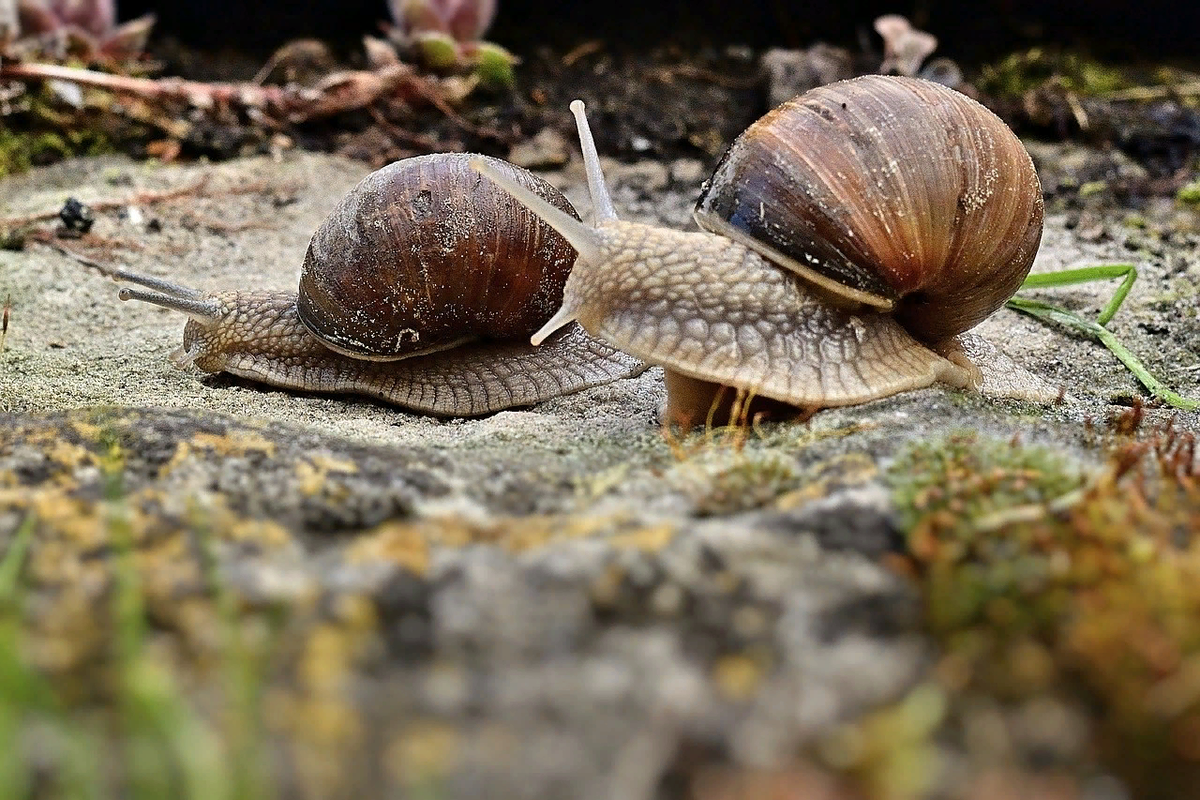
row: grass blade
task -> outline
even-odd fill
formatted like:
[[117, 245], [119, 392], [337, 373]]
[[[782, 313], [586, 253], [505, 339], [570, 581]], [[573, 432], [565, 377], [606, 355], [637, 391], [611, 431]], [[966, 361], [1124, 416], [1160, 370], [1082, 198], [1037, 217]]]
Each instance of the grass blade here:
[[1041, 288], [1049, 288], [1086, 283], [1122, 277], [1123, 281], [1096, 320], [1099, 325], [1104, 326], [1109, 322], [1123, 303], [1138, 275], [1135, 265], [1127, 263], [1123, 264], [1099, 265], [1047, 273], [1029, 274], [1022, 283], [1020, 289]]
[[1182, 396], [1170, 390], [1149, 372], [1139, 359], [1120, 342], [1114, 334], [1096, 321], [1088, 320], [1068, 310], [1037, 300], [1016, 296], [1007, 301], [1009, 307], [1028, 314], [1043, 321], [1057, 323], [1083, 334], [1097, 339], [1114, 354], [1151, 394], [1170, 406], [1183, 410], [1194, 410], [1200, 407], [1200, 401]]

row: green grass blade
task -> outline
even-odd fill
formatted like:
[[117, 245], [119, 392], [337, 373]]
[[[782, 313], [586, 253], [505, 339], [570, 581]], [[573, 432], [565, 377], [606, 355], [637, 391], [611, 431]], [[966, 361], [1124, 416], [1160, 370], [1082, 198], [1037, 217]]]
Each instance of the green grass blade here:
[[211, 526], [201, 513], [194, 511], [192, 527], [196, 535], [204, 580], [212, 594], [216, 605], [222, 637], [221, 660], [226, 709], [224, 730], [229, 764], [230, 797], [234, 800], [264, 800], [277, 796], [265, 768], [262, 743], [264, 735], [260, 710], [265, 678], [263, 667], [254, 649], [246, 644], [241, 631], [235, 594], [220, 573], [216, 537]]
[[1136, 280], [1138, 274], [1134, 264], [1121, 264], [1099, 265], [1047, 273], [1029, 274], [1021, 285], [1020, 289], [1049, 288], [1086, 283], [1122, 277], [1123, 281], [1097, 318], [1097, 323], [1102, 326], [1109, 322], [1123, 303]]
[[27, 515], [13, 536], [8, 550], [0, 563], [0, 605], [7, 610], [15, 600], [20, 573], [33, 537], [36, 521], [32, 513]]
[[1140, 360], [1121, 343], [1113, 333], [1097, 322], [1088, 320], [1068, 310], [1032, 299], [1015, 296], [1008, 301], [1008, 306], [1044, 321], [1057, 323], [1083, 334], [1096, 338], [1112, 352], [1153, 396], [1173, 407], [1183, 410], [1194, 410], [1200, 407], [1200, 401], [1182, 396], [1167, 388], [1147, 370]]
[[51, 770], [49, 795], [67, 800], [97, 800], [103, 791], [98, 756], [103, 745], [97, 737], [66, 715], [48, 680], [25, 663], [20, 654], [21, 627], [18, 618], [18, 607], [21, 589], [19, 578], [36, 530], [36, 518], [30, 513], [17, 529], [0, 564], [0, 798], [28, 796], [30, 785], [29, 767], [25, 760], [28, 755], [21, 743], [31, 721], [43, 725], [60, 738], [63, 748]]
[[20, 797], [28, 791], [30, 779], [19, 743], [24, 713], [23, 699], [30, 694], [30, 677], [19, 655], [19, 628], [15, 620], [16, 594], [19, 576], [30, 544], [35, 526], [35, 517], [29, 513], [16, 531], [0, 565], [0, 792], [7, 797]]
[[175, 677], [146, 647], [147, 631], [145, 600], [137, 563], [137, 554], [122, 481], [123, 466], [115, 446], [106, 468], [108, 475], [106, 498], [112, 507], [108, 520], [110, 540], [114, 551], [114, 616], [117, 658], [121, 675], [121, 711], [124, 729], [126, 764], [134, 798], [150, 800], [178, 796], [196, 800], [225, 800], [230, 796], [229, 781], [224, 762], [225, 754], [215, 733], [187, 702]]
[[18, 713], [38, 711], [49, 712], [57, 711], [56, 698], [43, 678], [26, 664], [20, 653], [21, 632], [17, 610], [20, 587], [20, 577], [36, 526], [36, 518], [30, 513], [17, 529], [0, 565], [0, 702]]

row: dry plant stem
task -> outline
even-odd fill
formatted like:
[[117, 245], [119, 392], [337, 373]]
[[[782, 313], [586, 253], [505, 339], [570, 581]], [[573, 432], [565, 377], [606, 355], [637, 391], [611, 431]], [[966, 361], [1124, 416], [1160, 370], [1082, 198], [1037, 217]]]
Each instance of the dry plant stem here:
[[685, 64], [662, 68], [654, 72], [654, 77], [662, 83], [670, 85], [678, 78], [697, 81], [732, 89], [746, 89], [751, 88], [759, 84], [761, 79], [758, 75], [742, 78], [736, 78], [721, 74], [711, 70]]
[[182, 288], [172, 282], [152, 276], [131, 272], [122, 267], [109, 265], [74, 251], [53, 240], [44, 242], [51, 248], [82, 265], [96, 270], [106, 277], [116, 281], [124, 281], [136, 283], [154, 290], [190, 299], [199, 298], [199, 293], [189, 289]]
[[1190, 81], [1173, 85], [1155, 86], [1139, 86], [1111, 92], [1103, 96], [1103, 99], [1111, 101], [1143, 101], [1164, 99], [1172, 97], [1191, 97], [1200, 96], [1200, 81]]
[[605, 42], [600, 39], [592, 39], [584, 42], [577, 46], [567, 53], [560, 59], [563, 66], [569, 67], [581, 59], [594, 53], [604, 50], [605, 46]]
[[[209, 182], [209, 176], [204, 176], [191, 184], [177, 189], [158, 192], [141, 192], [128, 198], [113, 200], [100, 200], [88, 204], [94, 212], [132, 206], [150, 205], [182, 198], [201, 195]], [[0, 230], [11, 230], [34, 223], [54, 219], [60, 214], [55, 210], [4, 219], [0, 219]], [[231, 193], [242, 193], [246, 191], [246, 187], [231, 188]]]
[[344, 71], [331, 74], [317, 87], [261, 86], [249, 82], [231, 83], [205, 83], [173, 78], [151, 79], [108, 74], [85, 69], [38, 63], [7, 63], [0, 66], [0, 80], [58, 80], [138, 97], [148, 102], [182, 101], [201, 109], [223, 106], [255, 111], [258, 121], [270, 125], [300, 122], [365, 107], [403, 87], [433, 104], [458, 122], [461, 118], [452, 112], [437, 90], [403, 64], [390, 65], [374, 71]]
[[6, 340], [9, 323], [11, 307], [11, 295], [7, 295], [3, 309], [2, 317], [0, 317], [0, 354], [4, 353], [3, 352]]
[[289, 93], [275, 87], [262, 87], [251, 84], [211, 83], [196, 82], [173, 78], [160, 79], [138, 78], [52, 64], [17, 62], [0, 65], [0, 79], [13, 80], [41, 79], [63, 81], [122, 93], [133, 94], [149, 100], [168, 99], [183, 99], [198, 105], [235, 100], [247, 105], [260, 106], [284, 105]]
[[41, 242], [61, 254], [85, 266], [96, 269], [106, 276], [117, 280], [124, 279], [120, 274], [123, 270], [108, 265], [72, 250], [53, 239], [47, 238]]
[[434, 138], [418, 133], [407, 131], [391, 122], [377, 108], [368, 108], [367, 112], [381, 129], [385, 130], [396, 141], [405, 143], [435, 153], [439, 148], [439, 144]]

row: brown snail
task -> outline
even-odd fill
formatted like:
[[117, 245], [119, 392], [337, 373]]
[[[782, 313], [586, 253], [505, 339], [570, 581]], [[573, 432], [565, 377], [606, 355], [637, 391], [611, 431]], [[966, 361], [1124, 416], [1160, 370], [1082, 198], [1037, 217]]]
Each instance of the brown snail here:
[[1011, 130], [989, 110], [957, 92], [920, 79], [869, 76], [813, 89], [768, 113], [733, 142], [704, 189], [694, 213], [701, 232], [683, 232], [616, 219], [580, 100], [573, 103], [597, 222], [592, 227], [556, 211], [482, 161], [472, 164], [562, 233], [580, 251], [558, 312], [532, 339], [537, 343], [572, 321], [617, 348], [666, 368], [669, 419], [689, 423], [704, 419], [723, 386], [806, 409], [857, 403], [940, 382], [993, 395], [1053, 402], [1061, 393], [967, 331], [1001, 306], [1015, 292], [1032, 264], [1042, 232], [1043, 200], [1031, 159]]
[[[574, 325], [554, 338], [548, 351], [531, 346], [527, 337], [547, 320], [557, 305], [576, 253], [563, 237], [471, 170], [469, 154], [438, 154], [401, 160], [370, 174], [344, 198], [313, 235], [302, 270], [299, 293], [229, 291], [208, 294], [153, 277], [112, 269], [113, 277], [142, 285], [154, 291], [122, 288], [120, 298], [142, 300], [189, 314], [182, 346], [172, 357], [181, 366], [192, 364], [206, 372], [225, 372], [285, 388], [364, 395], [418, 411], [450, 416], [469, 416], [536, 402], [634, 374], [642, 368], [638, 361], [597, 341]], [[536, 175], [497, 159], [479, 157], [489, 167], [572, 219], [578, 219], [566, 197]]]

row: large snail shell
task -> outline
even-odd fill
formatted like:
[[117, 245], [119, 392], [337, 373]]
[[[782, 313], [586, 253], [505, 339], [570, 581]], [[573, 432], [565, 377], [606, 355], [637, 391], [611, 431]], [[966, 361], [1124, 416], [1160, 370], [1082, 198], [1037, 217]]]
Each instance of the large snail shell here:
[[[470, 154], [437, 154], [398, 161], [371, 174], [349, 193], [312, 237], [299, 282], [298, 312], [305, 325], [332, 349], [360, 358], [393, 359], [440, 350], [465, 340], [527, 337], [543, 323], [560, 304], [563, 286], [577, 254], [562, 236], [469, 167]], [[495, 168], [510, 175], [558, 207], [579, 218], [569, 202], [547, 182], [502, 160], [487, 159]]]
[[931, 343], [968, 330], [997, 309], [1014, 293], [1032, 265], [1042, 232], [1043, 198], [1029, 154], [1008, 127], [985, 107], [955, 91], [928, 81], [900, 77], [868, 76], [816, 88], [778, 107], [747, 129], [727, 150], [696, 206], [695, 216], [701, 227], [736, 238], [823, 288], [854, 303], [894, 310], [898, 320], [918, 339]]

